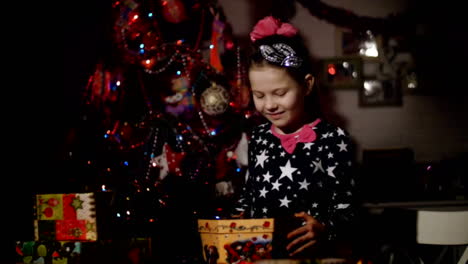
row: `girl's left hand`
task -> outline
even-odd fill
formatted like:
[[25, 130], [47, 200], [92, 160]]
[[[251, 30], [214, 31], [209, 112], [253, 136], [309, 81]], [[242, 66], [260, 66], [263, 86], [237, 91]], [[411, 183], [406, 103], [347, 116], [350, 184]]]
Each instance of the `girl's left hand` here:
[[290, 256], [298, 255], [300, 253], [306, 252], [313, 249], [316, 244], [318, 243], [321, 236], [325, 229], [325, 226], [314, 218], [314, 217], [304, 212], [301, 212], [294, 215], [297, 218], [302, 218], [304, 222], [302, 226], [292, 231], [287, 235], [287, 239], [294, 239], [287, 245], [286, 249], [290, 252]]

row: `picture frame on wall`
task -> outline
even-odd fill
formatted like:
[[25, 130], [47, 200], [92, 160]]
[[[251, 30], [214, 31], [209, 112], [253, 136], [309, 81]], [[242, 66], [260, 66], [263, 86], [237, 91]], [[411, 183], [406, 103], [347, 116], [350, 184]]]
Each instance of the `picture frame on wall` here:
[[402, 84], [402, 88], [404, 92], [404, 94], [409, 95], [413, 95], [418, 94], [422, 91], [419, 87], [418, 75], [415, 69], [414, 68], [410, 68], [405, 71], [402, 72], [402, 76], [401, 80]]
[[337, 89], [359, 89], [362, 85], [362, 59], [359, 57], [334, 57], [330, 58], [325, 58], [321, 60], [320, 79], [320, 84], [328, 88]]
[[402, 106], [402, 94], [400, 82], [396, 79], [390, 78], [365, 77], [363, 80], [363, 84], [359, 92], [359, 105], [363, 107], [376, 106]]
[[382, 36], [375, 34], [369, 30], [362, 32], [354, 32], [350, 29], [337, 27], [335, 29], [335, 52], [336, 56], [359, 56], [366, 60], [378, 60], [381, 58], [382, 48]]

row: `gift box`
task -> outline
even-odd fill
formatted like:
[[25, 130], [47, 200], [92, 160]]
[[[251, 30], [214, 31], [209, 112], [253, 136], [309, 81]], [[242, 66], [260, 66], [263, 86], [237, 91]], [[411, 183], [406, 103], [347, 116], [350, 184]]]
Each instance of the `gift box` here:
[[36, 241], [45, 240], [68, 241], [97, 241], [97, 235], [95, 197], [93, 193], [71, 193], [67, 194], [38, 194], [35, 196], [36, 208], [36, 213], [34, 221], [34, 235]]
[[226, 264], [255, 262], [262, 259], [271, 259], [273, 233], [274, 229], [274, 219], [269, 218], [263, 219], [224, 219], [220, 220], [202, 219], [198, 219], [198, 230], [201, 237], [203, 256], [207, 264]]
[[101, 263], [105, 264], [110, 263], [152, 263], [152, 242], [150, 237], [129, 237], [127, 238], [108, 240], [109, 239], [92, 242], [88, 241], [60, 241], [52, 240], [30, 241], [16, 241], [16, 251], [15, 264], [80, 264]]
[[16, 241], [16, 257], [15, 262], [18, 264], [30, 264], [34, 263], [53, 264], [75, 264], [79, 263], [79, 259], [81, 254], [82, 242], [76, 241]]

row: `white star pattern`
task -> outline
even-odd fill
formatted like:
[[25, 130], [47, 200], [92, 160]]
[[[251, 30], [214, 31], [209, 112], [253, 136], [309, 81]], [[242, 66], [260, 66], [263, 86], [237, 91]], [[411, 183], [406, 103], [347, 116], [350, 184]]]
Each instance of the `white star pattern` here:
[[342, 151], [347, 151], [346, 146], [347, 148], [347, 143], [346, 145], [343, 141], [343, 139], [340, 144], [337, 144], [337, 145], [340, 149], [339, 148], [340, 153]]
[[329, 166], [327, 169], [327, 174], [332, 177], [335, 178], [336, 178], [336, 177], [333, 172], [333, 170], [337, 167], [335, 166]]
[[340, 128], [338, 126], [337, 131], [338, 135], [345, 136], [345, 135], [344, 131]]
[[[275, 134], [271, 133], [271, 123], [262, 126], [263, 130], [254, 127], [249, 145], [248, 168], [245, 176], [248, 184], [246, 190], [241, 192], [241, 197], [247, 198], [233, 206], [234, 210], [246, 212], [251, 218], [265, 218], [276, 217], [278, 213], [287, 214], [300, 210], [306, 211], [311, 215], [323, 219], [324, 223], [330, 227], [329, 237], [334, 235], [334, 225], [341, 223], [341, 219], [345, 220], [352, 219], [353, 208], [351, 204], [353, 179], [345, 176], [352, 167], [350, 145], [346, 132], [322, 120], [313, 127], [316, 137], [312, 142], [298, 142], [293, 154], [287, 153], [280, 140]], [[317, 194], [321, 192], [329, 193], [329, 199], [322, 205], [322, 199]], [[342, 187], [336, 189], [337, 184]], [[297, 209], [296, 205], [302, 207]]]
[[255, 166], [256, 166], [260, 165], [263, 169], [264, 165], [264, 163], [268, 158], [268, 156], [266, 154], [266, 150], [262, 150], [264, 151], [259, 155], [255, 156], [257, 157], [257, 162]]
[[312, 145], [313, 145], [315, 144], [311, 142], [309, 143], [305, 143], [303, 149], [309, 149], [310, 150]]
[[270, 177], [271, 179], [272, 175], [271, 176], [268, 170], [267, 173], [263, 175], [264, 179], [263, 178], [264, 183], [266, 180], [266, 182], [270, 182]]
[[299, 189], [303, 189], [308, 190], [308, 185], [309, 185], [311, 184], [307, 182], [305, 178], [304, 181], [300, 182], [299, 181], [300, 187]]
[[292, 201], [287, 199], [287, 194], [283, 199], [279, 199], [280, 203], [281, 203], [280, 206], [280, 207], [284, 207], [282, 206], [289, 208], [288, 204]]
[[290, 160], [288, 160], [285, 166], [280, 166], [281, 171], [281, 175], [279, 179], [281, 179], [285, 177], [289, 178], [292, 182], [293, 180], [293, 178], [292, 173], [297, 170], [297, 168], [291, 167]]
[[279, 191], [280, 191], [279, 187], [283, 184], [278, 182], [280, 181], [277, 180], [276, 182], [272, 183], [273, 187], [272, 186], [272, 190], [276, 190], [275, 189]]
[[319, 162], [312, 161], [312, 163], [313, 163], [315, 167], [313, 173], [317, 172], [319, 170], [323, 172], [325, 172], [325, 171], [322, 166], [321, 160], [317, 161]]

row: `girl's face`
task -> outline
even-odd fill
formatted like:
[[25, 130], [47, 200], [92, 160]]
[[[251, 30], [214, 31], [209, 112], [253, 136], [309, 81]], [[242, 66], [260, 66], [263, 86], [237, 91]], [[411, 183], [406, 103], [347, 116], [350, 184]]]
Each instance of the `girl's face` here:
[[283, 134], [292, 133], [298, 130], [307, 122], [305, 110], [304, 106], [305, 102], [305, 97], [310, 93], [314, 80], [311, 75], [307, 75], [304, 81], [304, 84], [300, 84], [288, 74], [285, 70], [278, 67], [266, 66], [252, 66], [249, 71], [249, 77], [255, 106], [258, 111], [278, 128], [278, 132]]

